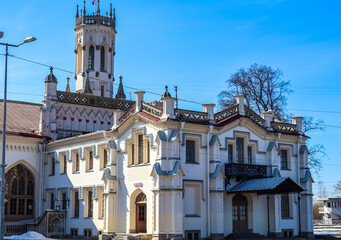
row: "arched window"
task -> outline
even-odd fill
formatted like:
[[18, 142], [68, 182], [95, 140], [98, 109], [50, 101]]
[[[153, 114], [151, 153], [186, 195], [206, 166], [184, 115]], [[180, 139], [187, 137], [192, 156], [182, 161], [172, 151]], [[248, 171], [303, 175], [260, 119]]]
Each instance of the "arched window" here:
[[89, 57], [88, 68], [93, 70], [94, 68], [94, 62], [95, 58], [94, 60], [95, 56], [94, 58], [95, 53], [94, 51], [94, 47], [91, 45], [89, 48]]
[[100, 52], [100, 69], [101, 71], [105, 71], [105, 50], [104, 46], [102, 46]]
[[27, 168], [24, 165], [20, 164], [10, 169], [6, 174], [6, 182], [9, 183], [10, 191], [6, 191], [5, 197], [6, 201], [5, 208], [5, 221], [17, 221], [29, 219], [33, 219], [34, 207], [34, 180], [33, 176]]

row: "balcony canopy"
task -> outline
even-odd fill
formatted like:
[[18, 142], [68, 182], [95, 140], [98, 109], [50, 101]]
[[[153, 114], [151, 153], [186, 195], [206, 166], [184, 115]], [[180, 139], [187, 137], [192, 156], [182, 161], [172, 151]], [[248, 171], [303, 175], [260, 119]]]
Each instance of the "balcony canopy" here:
[[301, 192], [304, 190], [302, 188], [291, 179], [288, 176], [287, 178], [283, 177], [278, 177], [274, 178], [252, 179], [246, 180], [234, 186], [229, 189], [227, 189], [227, 193], [246, 193], [251, 192], [261, 194], [271, 194], [296, 193]]

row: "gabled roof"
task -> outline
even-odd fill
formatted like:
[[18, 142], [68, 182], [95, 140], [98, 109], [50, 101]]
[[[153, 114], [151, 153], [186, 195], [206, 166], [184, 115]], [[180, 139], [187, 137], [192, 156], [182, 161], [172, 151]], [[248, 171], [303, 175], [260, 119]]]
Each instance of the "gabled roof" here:
[[[37, 134], [38, 136], [40, 117], [40, 109], [42, 105], [40, 104], [31, 103], [18, 101], [14, 101], [8, 100], [7, 103], [6, 126], [6, 132], [17, 133]], [[0, 131], [2, 131], [3, 123], [3, 111], [4, 107], [3, 100], [0, 100]]]
[[288, 176], [287, 178], [283, 177], [271, 177], [273, 178], [253, 179], [246, 180], [234, 186], [230, 189], [226, 189], [228, 193], [249, 192], [254, 192], [260, 194], [278, 194], [283, 193], [302, 192], [303, 190], [300, 186], [291, 179]]

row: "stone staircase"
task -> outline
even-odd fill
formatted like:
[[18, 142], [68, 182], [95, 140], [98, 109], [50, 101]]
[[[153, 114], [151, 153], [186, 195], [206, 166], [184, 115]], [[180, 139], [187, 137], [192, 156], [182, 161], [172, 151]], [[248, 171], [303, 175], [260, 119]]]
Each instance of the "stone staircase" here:
[[150, 234], [141, 233], [137, 234], [132, 234], [120, 233], [116, 233], [112, 235], [104, 235], [102, 236], [102, 240], [148, 240], [152, 239], [152, 235]]

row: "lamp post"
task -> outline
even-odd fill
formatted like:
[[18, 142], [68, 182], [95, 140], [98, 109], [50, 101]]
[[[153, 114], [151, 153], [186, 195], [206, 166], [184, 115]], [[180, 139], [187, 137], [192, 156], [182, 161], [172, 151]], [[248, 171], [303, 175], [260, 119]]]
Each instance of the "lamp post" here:
[[[0, 201], [0, 215], [1, 213], [0, 220], [0, 239], [2, 240], [4, 237], [5, 230], [4, 219], [5, 205], [4, 207], [5, 201], [5, 166], [6, 168], [5, 162], [6, 140], [6, 126], [7, 94], [7, 67], [8, 51], [8, 47], [18, 47], [26, 43], [32, 42], [36, 40], [36, 38], [32, 37], [28, 37], [21, 43], [16, 45], [12, 44], [4, 43], [0, 43], [0, 45], [2, 45], [6, 46], [5, 61], [5, 70], [4, 89], [3, 110], [3, 120], [2, 141], [2, 151], [1, 172], [1, 177], [0, 196], [1, 194]], [[0, 31], [0, 39], [3, 37], [4, 33]]]

